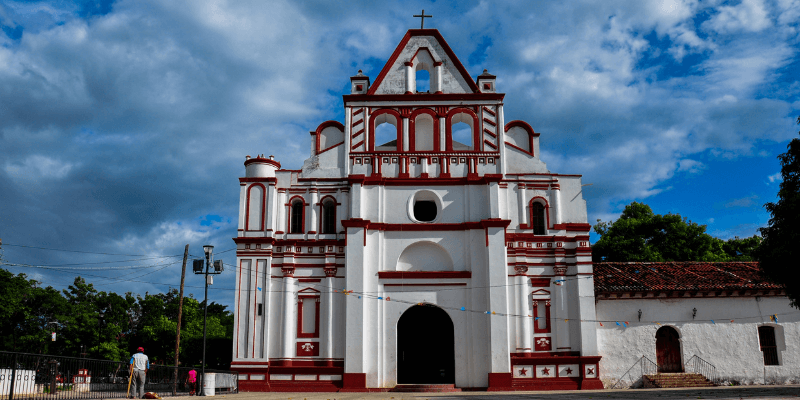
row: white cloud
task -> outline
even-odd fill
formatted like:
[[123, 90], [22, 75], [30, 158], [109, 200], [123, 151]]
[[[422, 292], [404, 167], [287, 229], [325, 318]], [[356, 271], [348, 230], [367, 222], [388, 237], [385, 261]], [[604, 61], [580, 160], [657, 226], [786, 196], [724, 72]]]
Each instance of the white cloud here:
[[72, 163], [62, 161], [49, 157], [41, 155], [31, 155], [18, 163], [6, 162], [4, 169], [8, 175], [14, 179], [19, 183], [28, 182], [39, 182], [43, 180], [56, 180], [65, 178], [74, 167]]
[[767, 178], [770, 184], [771, 183], [778, 182], [782, 181], [782, 174], [779, 172], [772, 175], [769, 175]]
[[717, 14], [708, 20], [704, 25], [715, 32], [729, 34], [741, 31], [756, 32], [766, 29], [772, 26], [771, 22], [763, 1], [759, 0], [744, 0], [736, 6], [722, 6], [717, 9]]

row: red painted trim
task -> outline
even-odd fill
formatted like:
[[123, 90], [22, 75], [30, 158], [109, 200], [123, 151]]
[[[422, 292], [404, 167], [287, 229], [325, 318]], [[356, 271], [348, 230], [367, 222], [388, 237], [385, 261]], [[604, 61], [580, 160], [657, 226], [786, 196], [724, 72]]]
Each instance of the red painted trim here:
[[249, 224], [249, 220], [251, 201], [251, 189], [256, 186], [260, 187], [262, 191], [261, 212], [259, 223], [259, 229], [257, 230], [264, 231], [264, 223], [266, 208], [266, 202], [267, 192], [266, 188], [263, 184], [259, 183], [255, 183], [248, 187], [246, 195], [247, 201], [246, 205], [247, 205], [245, 214], [245, 230], [251, 230]]
[[[252, 335], [252, 343], [251, 341], [252, 346], [251, 357], [255, 359], [255, 347], [256, 331], [255, 326], [257, 323], [257, 305], [258, 300], [257, 291], [253, 295], [253, 315], [254, 327]], [[258, 261], [256, 258], [255, 263], [255, 286], [258, 287]]]
[[545, 328], [540, 328], [539, 321], [535, 320], [537, 318], [541, 319], [538, 314], [538, 305], [534, 305], [532, 304], [534, 320], [534, 333], [551, 333], [551, 310], [550, 312], [551, 305], [546, 304], [552, 301], [549, 299], [534, 299], [533, 302], [537, 302], [541, 301], [545, 302], [545, 315], [544, 319], [545, 323]]
[[[337, 202], [335, 196], [327, 195], [322, 197], [318, 203], [319, 207], [318, 232], [321, 232], [323, 234], [336, 234], [336, 224], [337, 207], [340, 203]], [[324, 210], [324, 204], [327, 199], [331, 199], [333, 203], [333, 209], [331, 218], [334, 220], [334, 232], [323, 232]]]
[[497, 146], [487, 140], [484, 140], [484, 143], [488, 145], [494, 149], [497, 149]]
[[481, 150], [479, 145], [480, 141], [479, 136], [479, 121], [477, 116], [472, 109], [461, 107], [451, 109], [447, 114], [445, 124], [446, 130], [445, 134], [446, 146], [446, 151], [454, 151], [452, 145], [452, 118], [454, 115], [463, 113], [471, 116], [473, 120], [472, 131], [473, 131], [472, 150], [464, 151], [462, 152], [480, 152]]
[[321, 154], [339, 146], [340, 146], [344, 144], [344, 140], [343, 142], [341, 142], [332, 146], [317, 152], [317, 154]]
[[383, 80], [389, 72], [408, 43], [411, 37], [418, 36], [433, 36], [440, 45], [450, 60], [468, 84], [473, 93], [481, 92], [471, 77], [437, 29], [411, 29], [406, 33], [370, 88], [367, 93], [369, 95], [374, 95]]
[[532, 156], [535, 156], [534, 151], [534, 137], [538, 137], [540, 134], [535, 132], [531, 126], [527, 123], [523, 121], [519, 120], [515, 120], [506, 124], [504, 128], [505, 132], [514, 127], [520, 127], [525, 130], [528, 134], [528, 139], [530, 151], [526, 151], [526, 150], [512, 144], [506, 142], [506, 145], [508, 145], [523, 152]]
[[412, 152], [416, 151], [415, 147], [416, 143], [416, 119], [419, 115], [424, 114], [430, 115], [433, 120], [433, 152], [440, 152], [440, 144], [439, 119], [435, 111], [427, 108], [420, 108], [412, 112], [409, 118], [409, 151]]
[[277, 178], [273, 177], [243, 177], [239, 178], [240, 183], [261, 182], [268, 182], [268, 184], [273, 185], [277, 184]]
[[455, 282], [451, 283], [414, 283], [392, 284], [384, 284], [385, 287], [396, 287], [419, 286], [467, 286], [467, 283], [462, 283]]
[[496, 123], [486, 118], [483, 118], [483, 122], [484, 122], [494, 127], [496, 127]]
[[[352, 116], [354, 116], [358, 115], [365, 110], [362, 108], [358, 108], [357, 110], [353, 112]], [[363, 122], [363, 119], [362, 120]]]
[[[344, 134], [345, 130], [343, 124], [337, 121], [330, 120], [322, 123], [318, 126], [315, 132], [315, 153], [320, 154], [333, 148], [343, 143], [344, 143]], [[338, 128], [342, 133], [343, 137], [343, 141], [327, 148], [323, 150], [320, 149], [320, 138], [322, 131], [326, 128], [332, 126]]]
[[[365, 132], [365, 128], [363, 128], [357, 132], [356, 133], [352, 135], [353, 140], [354, 139], [360, 135]], [[363, 120], [358, 121], [360, 122]]]
[[582, 223], [564, 223], [562, 224], [554, 224], [553, 227], [555, 229], [562, 229], [567, 231], [582, 232], [591, 232], [591, 225]]
[[488, 373], [488, 385], [487, 391], [507, 391], [512, 390], [512, 381], [513, 373]]
[[[237, 338], [236, 343], [236, 357], [240, 356], [239, 355], [239, 350], [238, 329], [240, 320], [241, 290], [242, 290], [241, 286], [242, 264], [244, 260], [239, 260], [239, 266], [238, 270], [239, 274], [239, 281], [237, 294], [236, 315]], [[249, 292], [249, 287], [248, 290]]]
[[[302, 196], [296, 195], [291, 197], [286, 204], [288, 208], [287, 217], [287, 229], [290, 234], [301, 234], [305, 233], [305, 209], [308, 204], [307, 204]], [[300, 199], [301, 203], [304, 204], [302, 208], [303, 212], [301, 220], [301, 232], [293, 232], [291, 222], [292, 214], [292, 207], [295, 199]]]
[[378, 274], [379, 279], [467, 279], [471, 278], [471, 271], [379, 271]]
[[345, 228], [354, 227], [360, 227], [371, 230], [388, 231], [411, 231], [415, 232], [422, 231], [455, 231], [479, 229], [484, 229], [490, 227], [506, 227], [510, 224], [511, 220], [492, 219], [476, 222], [454, 223], [427, 223], [405, 224], [393, 224], [372, 222], [368, 220], [353, 218], [355, 219], [344, 220], [340, 221]]
[[[297, 338], [319, 338], [320, 312], [320, 297], [319, 293], [314, 295], [298, 295], [297, 298], [298, 299], [297, 304], [298, 309], [297, 314]], [[315, 299], [315, 328], [314, 332], [304, 332], [302, 328], [303, 316], [303, 299]]]
[[485, 106], [483, 106], [482, 109], [489, 114], [494, 117], [496, 117], [496, 113], [489, 108]]
[[245, 161], [244, 164], [246, 166], [252, 163], [260, 163], [269, 164], [273, 166], [278, 169], [282, 168], [281, 167], [280, 162], [271, 159], [258, 157], [254, 157], [256, 158], [251, 158]]
[[390, 101], [395, 102], [408, 102], [413, 101], [416, 106], [423, 106], [432, 105], [439, 101], [463, 101], [467, 102], [478, 101], [502, 101], [505, 95], [502, 93], [444, 93], [442, 94], [415, 94], [412, 96], [405, 94], [384, 94], [380, 95], [358, 94], [343, 95], [343, 100], [346, 106], [352, 102], [357, 102], [361, 103]]
[[343, 373], [343, 389], [366, 389], [366, 373]]
[[[528, 225], [532, 231], [533, 227], [532, 221], [533, 217], [533, 211], [532, 206], [534, 202], [543, 203], [544, 207], [544, 213], [546, 218], [545, 235], [547, 234], [547, 230], [552, 228], [551, 227], [549, 215], [549, 205], [548, 200], [541, 196], [534, 196], [529, 202], [528, 212], [529, 214], [529, 223]], [[536, 201], [540, 199], [542, 201]]]
[[321, 282], [321, 279], [314, 279], [306, 278], [297, 279], [299, 283], [317, 283]]
[[494, 138], [498, 137], [497, 136], [496, 134], [487, 128], [484, 128], [484, 133], [486, 133], [490, 135]]
[[[396, 142], [396, 152], [403, 152], [403, 146], [402, 123], [402, 117], [399, 112], [392, 109], [380, 109], [370, 114], [369, 118], [368, 135], [368, 143], [366, 151], [372, 152], [376, 152], [375, 147], [375, 128], [376, 130], [375, 121], [376, 117], [385, 114], [389, 114], [394, 116], [396, 120], [396, 124], [395, 124], [397, 133]], [[380, 153], [384, 151], [376, 151]]]
[[486, 174], [481, 177], [439, 178], [403, 178], [365, 177], [362, 175], [350, 175], [351, 184], [392, 186], [453, 186], [476, 185], [485, 185], [491, 182], [496, 182], [500, 179], [495, 179], [492, 174]]
[[530, 280], [531, 282], [531, 286], [535, 288], [538, 287], [549, 287], [550, 285], [550, 279], [548, 278], [532, 278]]

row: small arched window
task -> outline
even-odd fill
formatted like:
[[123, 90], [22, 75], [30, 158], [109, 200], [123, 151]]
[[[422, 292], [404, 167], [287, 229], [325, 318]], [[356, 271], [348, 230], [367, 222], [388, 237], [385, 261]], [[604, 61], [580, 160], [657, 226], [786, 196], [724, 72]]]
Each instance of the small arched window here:
[[536, 235], [545, 235], [546, 223], [545, 207], [541, 203], [537, 202], [533, 202], [531, 205], [531, 225], [533, 229], [533, 233]]
[[336, 206], [334, 200], [329, 200], [322, 203], [321, 222], [321, 234], [331, 234], [335, 233], [336, 223]]
[[761, 350], [763, 354], [764, 366], [774, 365], [780, 365], [779, 358], [778, 360], [777, 344], [774, 327], [770, 326], [759, 326], [758, 328], [759, 342]]
[[296, 199], [291, 203], [290, 216], [290, 229], [289, 233], [304, 233], [304, 203], [300, 199]]

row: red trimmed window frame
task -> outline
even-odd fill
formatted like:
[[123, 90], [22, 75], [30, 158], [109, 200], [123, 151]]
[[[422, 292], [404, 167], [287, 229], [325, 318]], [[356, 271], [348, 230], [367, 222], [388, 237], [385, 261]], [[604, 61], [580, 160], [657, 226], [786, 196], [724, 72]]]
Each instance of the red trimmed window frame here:
[[[288, 233], [293, 234], [300, 234], [305, 233], [305, 209], [307, 205], [303, 196], [295, 195], [286, 203], [287, 209], [287, 229]], [[293, 205], [298, 202], [302, 204], [302, 213], [300, 225], [300, 231], [298, 232], [292, 229]]]
[[[534, 299], [532, 302], [533, 307], [534, 325], [534, 333], [551, 333], [551, 324], [550, 320], [551, 310], [550, 312], [551, 305], [551, 301], [548, 299]], [[543, 301], [545, 302], [545, 328], [539, 328], [539, 322], [536, 318], [541, 318], [538, 314], [538, 302]]]
[[[337, 207], [341, 204], [337, 202], [335, 197], [330, 195], [325, 195], [317, 204], [319, 207], [319, 211], [318, 232], [322, 234], [336, 234], [337, 221], [338, 222], [336, 218], [337, 214]], [[324, 226], [325, 218], [324, 207], [325, 203], [332, 203], [333, 205], [332, 214], [331, 218], [333, 219], [333, 232], [325, 232], [323, 228]]]
[[379, 116], [385, 114], [390, 114], [395, 117], [397, 134], [396, 143], [396, 150], [381, 150], [376, 152], [401, 152], [403, 151], [403, 134], [402, 130], [403, 126], [401, 114], [394, 109], [379, 109], [372, 113], [369, 118], [369, 127], [367, 152], [375, 152], [375, 129], [376, 131], [375, 119]]
[[[433, 120], [433, 152], [440, 152], [440, 142], [439, 119], [437, 113], [433, 110], [425, 108], [421, 108], [414, 111], [409, 118], [409, 152], [417, 152], [416, 147], [416, 120], [420, 115], [425, 114], [429, 115]], [[430, 152], [430, 150], [426, 150], [426, 152]]]
[[251, 197], [251, 192], [252, 188], [257, 186], [261, 188], [262, 192], [261, 211], [260, 220], [259, 222], [260, 226], [258, 230], [264, 230], [264, 225], [266, 201], [267, 192], [266, 188], [263, 184], [259, 183], [254, 183], [248, 187], [246, 195], [247, 203], [246, 202], [245, 221], [245, 230], [250, 230], [250, 219]]
[[[309, 295], [298, 295], [297, 310], [297, 338], [320, 338], [320, 295], [316, 294], [311, 294]], [[315, 324], [314, 332], [308, 333], [303, 331], [303, 299], [315, 299]]]
[[472, 148], [469, 152], [479, 152], [482, 150], [479, 132], [479, 121], [477, 116], [473, 110], [466, 108], [454, 108], [447, 113], [446, 120], [446, 151], [453, 152], [452, 121], [453, 116], [464, 113], [472, 117], [473, 121], [472, 131], [473, 135]]
[[529, 217], [528, 225], [531, 230], [535, 229], [534, 228], [533, 221], [533, 204], [536, 203], [542, 204], [544, 207], [545, 227], [545, 231], [542, 235], [546, 235], [548, 229], [551, 229], [549, 214], [549, 205], [546, 199], [540, 196], [536, 196], [531, 199], [529, 203], [528, 209]]

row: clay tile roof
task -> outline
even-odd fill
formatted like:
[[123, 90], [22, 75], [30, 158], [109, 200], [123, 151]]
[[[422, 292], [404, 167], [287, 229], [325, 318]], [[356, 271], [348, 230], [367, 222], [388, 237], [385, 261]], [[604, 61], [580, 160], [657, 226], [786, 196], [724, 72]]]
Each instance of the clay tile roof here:
[[594, 273], [595, 293], [613, 292], [674, 291], [688, 290], [693, 291], [731, 290], [768, 290], [783, 289], [783, 285], [776, 284], [768, 281], [759, 274], [758, 262], [600, 262], [593, 265]]

